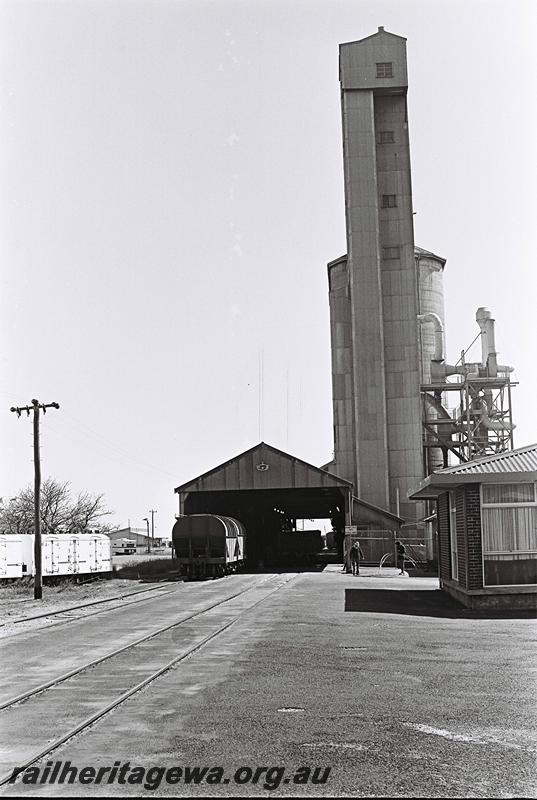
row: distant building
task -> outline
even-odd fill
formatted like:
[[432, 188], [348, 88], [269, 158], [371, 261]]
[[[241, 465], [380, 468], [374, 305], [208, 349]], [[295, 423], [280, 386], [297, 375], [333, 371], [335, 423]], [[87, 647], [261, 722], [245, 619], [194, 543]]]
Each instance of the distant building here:
[[409, 497], [414, 500], [437, 499], [438, 549], [440, 587], [469, 608], [537, 609], [537, 444], [529, 446], [475, 460], [434, 472]]
[[[119, 539], [132, 539], [136, 541], [137, 548], [147, 548], [148, 542], [148, 537], [146, 532], [141, 529], [130, 526], [109, 532], [108, 535], [113, 543]], [[170, 537], [155, 536], [153, 540], [148, 536], [152, 546], [161, 547], [166, 545]]]

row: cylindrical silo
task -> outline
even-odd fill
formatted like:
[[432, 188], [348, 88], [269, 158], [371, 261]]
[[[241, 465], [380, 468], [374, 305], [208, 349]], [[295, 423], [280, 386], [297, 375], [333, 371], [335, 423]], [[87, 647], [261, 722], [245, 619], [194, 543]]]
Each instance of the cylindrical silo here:
[[[415, 247], [415, 254], [417, 274], [419, 315], [433, 313], [437, 315], [444, 326], [443, 272], [446, 260], [434, 254], [419, 247]], [[429, 384], [431, 380], [430, 362], [435, 352], [435, 332], [432, 324], [422, 324], [420, 328], [421, 376], [421, 384]]]
[[[415, 254], [418, 290], [418, 303], [420, 315], [432, 313], [438, 317], [445, 331], [444, 317], [443, 272], [446, 260], [422, 248], [415, 247]], [[419, 325], [421, 384], [431, 384], [431, 361], [435, 356], [435, 349], [437, 345], [435, 334], [435, 326], [428, 321]], [[427, 474], [444, 466], [444, 460], [441, 448], [428, 446], [435, 442], [432, 434], [424, 429], [425, 459], [425, 470]], [[432, 421], [440, 416], [441, 412], [428, 402], [423, 411], [426, 419]], [[443, 346], [443, 353], [445, 357], [445, 340]]]

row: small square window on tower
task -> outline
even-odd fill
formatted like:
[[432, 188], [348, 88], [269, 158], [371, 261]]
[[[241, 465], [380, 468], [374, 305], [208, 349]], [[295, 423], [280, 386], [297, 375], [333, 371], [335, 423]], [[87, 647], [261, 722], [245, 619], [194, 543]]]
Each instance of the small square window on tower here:
[[387, 260], [392, 259], [400, 259], [400, 246], [387, 246], [383, 248], [383, 258]]
[[396, 199], [396, 194], [382, 194], [382, 208], [393, 208], [397, 206]]
[[377, 76], [379, 78], [393, 78], [393, 62], [376, 62]]
[[378, 131], [377, 134], [377, 144], [383, 144], [394, 143], [395, 141], [394, 135], [394, 131]]

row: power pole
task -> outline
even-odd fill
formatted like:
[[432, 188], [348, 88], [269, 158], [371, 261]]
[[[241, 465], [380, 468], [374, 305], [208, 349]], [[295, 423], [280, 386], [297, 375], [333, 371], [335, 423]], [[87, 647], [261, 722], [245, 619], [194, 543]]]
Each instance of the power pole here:
[[144, 518], [142, 519], [146, 522], [147, 528], [147, 553], [150, 554], [151, 552], [151, 545], [149, 529], [149, 520], [148, 518]]
[[40, 512], [40, 499], [41, 477], [40, 459], [39, 438], [39, 412], [41, 408], [45, 414], [47, 408], [51, 408], [59, 409], [59, 404], [55, 402], [48, 404], [40, 404], [37, 399], [32, 399], [32, 406], [16, 407], [11, 407], [11, 412], [15, 412], [20, 418], [22, 411], [26, 411], [28, 417], [33, 410], [33, 438], [34, 460], [34, 564], [35, 568], [34, 585], [34, 599], [38, 600], [42, 600], [42, 566]]
[[153, 550], [154, 548], [154, 514], [158, 511], [151, 509], [149, 513], [151, 514], [151, 539]]

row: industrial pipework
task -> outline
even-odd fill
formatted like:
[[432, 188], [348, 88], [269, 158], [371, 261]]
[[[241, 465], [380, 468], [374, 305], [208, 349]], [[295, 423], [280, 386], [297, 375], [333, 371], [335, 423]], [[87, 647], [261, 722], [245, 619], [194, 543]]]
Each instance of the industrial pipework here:
[[[435, 313], [420, 314], [417, 318], [422, 325], [428, 323], [434, 326], [434, 353], [430, 363], [431, 386], [422, 387], [424, 407], [425, 442], [432, 458], [434, 448], [442, 448], [445, 458], [449, 449], [463, 461], [492, 452], [501, 452], [513, 447], [512, 431], [515, 427], [511, 419], [509, 375], [514, 367], [498, 364], [495, 340], [495, 321], [487, 308], [479, 307], [476, 313], [476, 321], [480, 328], [481, 344], [481, 362], [465, 362], [463, 350], [459, 364], [447, 364], [444, 359], [443, 323]], [[443, 404], [442, 395], [448, 391], [460, 391], [460, 404], [452, 417]], [[460, 375], [463, 379], [454, 383], [446, 381], [450, 375]]]
[[439, 315], [433, 312], [429, 312], [424, 314], [419, 314], [416, 318], [422, 323], [429, 322], [433, 324], [434, 328], [434, 355], [432, 359], [433, 362], [444, 362], [444, 332], [442, 320], [440, 319]]
[[452, 365], [444, 362], [443, 325], [438, 315], [433, 313], [422, 314], [417, 317], [420, 323], [432, 323], [435, 330], [435, 349], [434, 356], [431, 360], [431, 380], [444, 382], [448, 376], [458, 374], [470, 378], [488, 377], [494, 378], [501, 374], [511, 373], [514, 367], [497, 364], [497, 353], [495, 347], [495, 321], [492, 317], [490, 311], [484, 307], [480, 307], [476, 313], [476, 320], [481, 330], [482, 348], [482, 362], [463, 362], [459, 365]]

